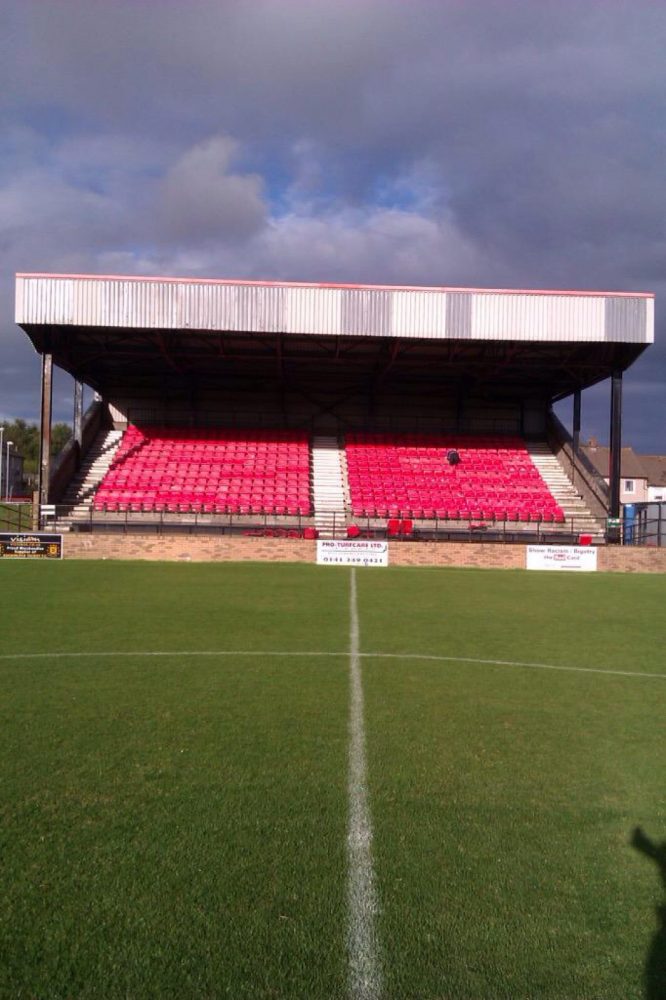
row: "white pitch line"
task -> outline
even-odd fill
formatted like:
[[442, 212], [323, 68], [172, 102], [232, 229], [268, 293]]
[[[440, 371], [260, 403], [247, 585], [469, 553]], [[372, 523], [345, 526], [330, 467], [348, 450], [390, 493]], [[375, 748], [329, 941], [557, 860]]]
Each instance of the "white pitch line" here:
[[368, 797], [363, 694], [361, 669], [360, 636], [355, 569], [351, 568], [350, 581], [350, 641], [349, 658], [350, 680], [349, 759], [348, 791], [349, 803], [349, 820], [347, 842], [348, 864], [348, 921], [349, 995], [352, 1000], [378, 1000], [382, 991], [382, 978], [379, 957], [379, 947], [375, 923], [378, 907], [372, 856], [372, 826]]
[[[204, 651], [190, 650], [158, 651], [56, 651], [0, 654], [0, 661], [24, 660], [91, 658], [115, 658], [132, 657], [159, 658], [178, 657], [182, 658], [215, 657], [320, 658], [348, 658], [349, 651], [322, 651], [252, 650], [222, 650]], [[617, 676], [632, 678], [638, 677], [666, 680], [666, 674], [640, 671], [627, 671], [530, 662], [410, 653], [357, 652], [358, 659], [391, 659], [414, 660], [525, 668]]]
[[394, 653], [368, 652], [360, 655], [364, 658], [414, 660], [474, 664], [536, 669], [630, 677], [652, 678], [666, 680], [666, 674], [635, 671], [626, 671], [601, 668], [586, 668], [574, 666], [547, 664], [542, 663], [500, 660], [424, 654]]
[[63, 651], [5, 654], [0, 654], [0, 660], [31, 659], [88, 658], [92, 657], [105, 658], [133, 657], [229, 657], [336, 657], [340, 658], [348, 656], [348, 652], [318, 651], [234, 650], [200, 651], [195, 650], [183, 651], [129, 651], [109, 651], [69, 652]]

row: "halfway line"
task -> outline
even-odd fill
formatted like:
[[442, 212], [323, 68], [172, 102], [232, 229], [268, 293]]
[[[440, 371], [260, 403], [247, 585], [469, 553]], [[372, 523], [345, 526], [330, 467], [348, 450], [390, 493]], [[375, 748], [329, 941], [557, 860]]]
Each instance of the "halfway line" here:
[[349, 757], [348, 794], [349, 800], [349, 821], [347, 842], [348, 864], [348, 925], [349, 993], [351, 1000], [378, 1000], [382, 991], [382, 979], [379, 958], [379, 948], [375, 923], [378, 907], [372, 857], [372, 826], [368, 799], [367, 770], [365, 746], [364, 705], [361, 670], [360, 635], [356, 587], [356, 572], [352, 567], [350, 579], [350, 640], [349, 657], [350, 679]]

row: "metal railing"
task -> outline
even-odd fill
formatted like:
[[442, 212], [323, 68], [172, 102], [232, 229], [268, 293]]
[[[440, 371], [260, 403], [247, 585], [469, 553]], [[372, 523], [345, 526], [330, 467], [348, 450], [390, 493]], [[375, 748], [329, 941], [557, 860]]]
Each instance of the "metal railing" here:
[[[388, 517], [354, 516], [348, 512], [331, 514], [325, 528], [319, 532], [322, 536], [338, 538], [388, 538], [398, 541], [455, 541], [516, 543], [573, 544], [604, 541], [596, 531], [590, 529], [589, 518], [573, 516], [560, 523], [546, 522], [542, 520], [514, 521], [507, 519], [470, 519], [414, 518], [406, 514]], [[195, 507], [177, 512], [151, 509], [104, 512], [91, 509], [87, 516], [73, 516], [69, 505], [51, 505], [43, 510], [41, 526], [44, 531], [65, 529], [82, 532], [235, 534], [256, 535], [267, 537], [317, 537], [317, 520], [313, 514], [276, 515], [268, 511], [262, 514], [210, 513]]]
[[312, 516], [300, 514], [277, 516], [268, 512], [258, 515], [244, 515], [233, 513], [214, 513], [204, 512], [194, 507], [177, 512], [155, 509], [112, 511], [98, 511], [91, 509], [86, 516], [71, 514], [71, 505], [48, 505], [42, 509], [40, 521], [42, 530], [55, 530], [68, 529], [76, 532], [166, 533], [261, 534], [273, 533], [277, 537], [297, 537], [314, 528], [314, 520]]
[[49, 490], [50, 497], [61, 500], [69, 482], [80, 466], [108, 414], [107, 406], [98, 401], [93, 401], [88, 408], [83, 416], [82, 427], [82, 445], [80, 449], [73, 437], [69, 439], [62, 450], [51, 460]]
[[6, 503], [0, 503], [0, 532], [28, 532], [32, 530], [33, 526], [33, 506], [31, 501], [26, 502]]
[[573, 450], [573, 440], [572, 436], [556, 415], [550, 412], [548, 423], [548, 441], [555, 454], [560, 450], [565, 455], [569, 476], [575, 488], [580, 490], [581, 494], [591, 507], [595, 508], [592, 512], [597, 516], [606, 516], [609, 508], [610, 496], [608, 484], [584, 453], [580, 450], [576, 456]]
[[622, 545], [630, 546], [666, 547], [666, 503], [655, 502], [627, 505], [623, 510], [622, 533]]

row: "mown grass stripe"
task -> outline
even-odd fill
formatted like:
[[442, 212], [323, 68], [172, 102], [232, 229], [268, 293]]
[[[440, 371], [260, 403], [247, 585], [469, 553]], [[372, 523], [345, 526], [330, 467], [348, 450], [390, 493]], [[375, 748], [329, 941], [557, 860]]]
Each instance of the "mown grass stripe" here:
[[355, 568], [351, 568], [350, 580], [350, 643], [349, 656], [350, 678], [349, 757], [349, 822], [347, 842], [348, 854], [348, 919], [349, 995], [354, 1000], [378, 1000], [382, 991], [382, 981], [376, 925], [378, 906], [372, 855], [372, 826], [368, 795], [363, 692], [361, 668], [360, 637]]

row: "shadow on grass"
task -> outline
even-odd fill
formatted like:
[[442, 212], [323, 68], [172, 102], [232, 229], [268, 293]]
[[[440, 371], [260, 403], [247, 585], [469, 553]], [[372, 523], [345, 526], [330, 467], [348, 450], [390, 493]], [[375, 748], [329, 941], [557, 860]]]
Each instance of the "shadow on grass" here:
[[[656, 907], [658, 926], [652, 940], [646, 960], [644, 978], [646, 1000], [666, 1000], [666, 903]], [[666, 891], [666, 840], [659, 844], [651, 840], [639, 826], [633, 832], [631, 842], [632, 846], [641, 853], [656, 863], [663, 886]]]

